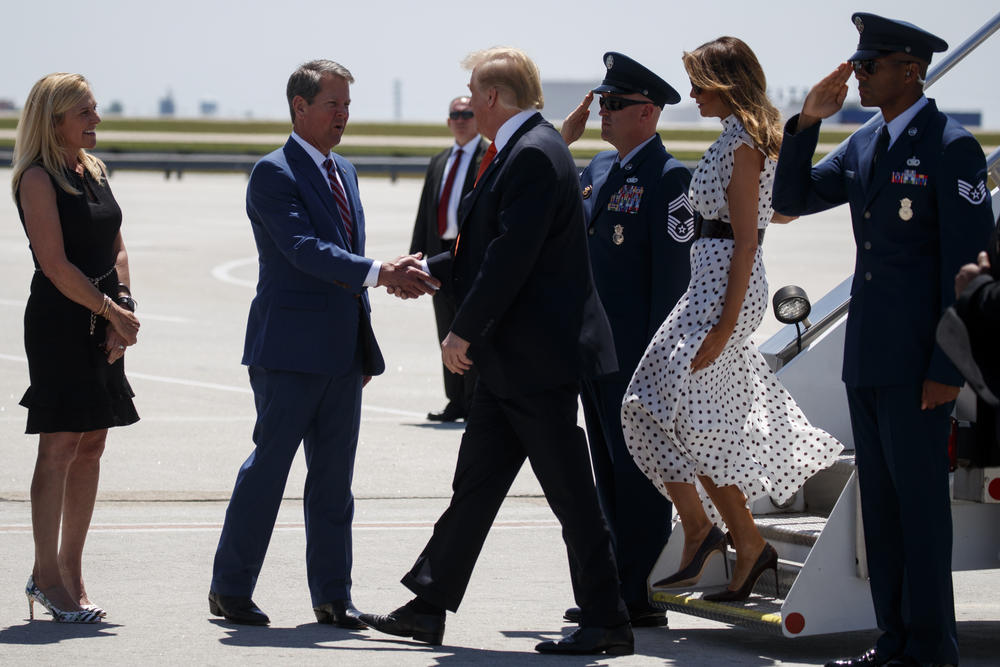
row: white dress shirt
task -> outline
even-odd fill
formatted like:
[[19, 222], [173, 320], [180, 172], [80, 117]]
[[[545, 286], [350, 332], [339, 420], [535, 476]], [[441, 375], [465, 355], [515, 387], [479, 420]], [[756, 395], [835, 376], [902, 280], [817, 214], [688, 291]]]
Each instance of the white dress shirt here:
[[462, 198], [462, 190], [473, 155], [481, 139], [478, 133], [473, 139], [461, 146], [454, 144], [445, 166], [438, 196], [439, 201], [449, 174], [456, 159], [457, 151], [462, 150], [461, 161], [455, 176], [447, 205], [447, 227], [441, 238], [445, 240], [451, 240], [456, 238], [458, 233], [458, 227], [457, 210]]
[[[306, 152], [314, 162], [322, 177], [324, 183], [329, 183], [327, 170], [324, 168], [323, 163], [326, 159], [333, 159], [333, 155], [332, 151], [326, 155], [322, 154], [318, 149], [298, 135], [293, 131], [291, 136]], [[376, 287], [381, 266], [381, 262], [377, 260], [372, 260], [372, 264], [364, 281], [363, 285], [367, 287]], [[333, 171], [341, 187], [344, 191], [346, 196], [346, 189], [340, 177], [339, 169], [334, 169]]]

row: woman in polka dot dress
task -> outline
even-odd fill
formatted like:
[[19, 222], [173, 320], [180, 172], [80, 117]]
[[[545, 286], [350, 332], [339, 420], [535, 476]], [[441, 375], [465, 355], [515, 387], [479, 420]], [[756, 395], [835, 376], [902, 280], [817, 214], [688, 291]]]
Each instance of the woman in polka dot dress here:
[[[623, 399], [622, 418], [627, 444], [637, 465], [674, 504], [682, 521], [685, 543], [678, 572], [654, 585], [672, 587], [695, 584], [711, 554], [725, 551], [725, 536], [708, 515], [719, 516], [731, 532], [737, 560], [728, 588], [703, 599], [725, 601], [746, 599], [760, 575], [777, 565], [777, 552], [760, 536], [748, 507], [751, 500], [767, 495], [779, 503], [788, 500], [812, 474], [831, 464], [843, 447], [835, 438], [810, 424], [750, 340], [766, 310], [768, 290], [759, 244], [768, 221], [788, 222], [771, 208], [771, 192], [782, 133], [779, 113], [766, 96], [766, 78], [753, 52], [739, 38], [721, 37], [682, 57], [701, 116], [722, 118], [723, 132], [702, 158], [691, 181], [689, 199], [704, 221], [691, 250], [691, 278], [688, 288], [648, 346]], [[719, 513], [702, 505], [703, 491]]]

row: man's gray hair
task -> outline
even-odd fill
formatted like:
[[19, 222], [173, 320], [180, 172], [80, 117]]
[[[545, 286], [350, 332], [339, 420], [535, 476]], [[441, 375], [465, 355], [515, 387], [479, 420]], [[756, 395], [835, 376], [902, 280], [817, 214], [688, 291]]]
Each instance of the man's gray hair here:
[[320, 89], [323, 76], [328, 75], [335, 76], [353, 84], [355, 79], [348, 69], [333, 61], [318, 59], [302, 64], [289, 78], [286, 89], [286, 94], [292, 123], [295, 119], [295, 113], [292, 107], [292, 100], [297, 96], [301, 96], [307, 103], [311, 104]]

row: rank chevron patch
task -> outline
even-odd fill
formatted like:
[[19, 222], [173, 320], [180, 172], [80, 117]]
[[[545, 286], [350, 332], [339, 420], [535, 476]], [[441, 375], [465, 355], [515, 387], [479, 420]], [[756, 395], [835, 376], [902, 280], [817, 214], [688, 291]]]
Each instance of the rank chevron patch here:
[[694, 232], [693, 215], [693, 211], [686, 194], [681, 194], [668, 204], [668, 233], [674, 240], [681, 243], [689, 241], [693, 236]]
[[985, 201], [988, 195], [985, 182], [981, 180], [975, 186], [961, 179], [958, 179], [957, 184], [959, 195], [974, 205], [978, 205]]

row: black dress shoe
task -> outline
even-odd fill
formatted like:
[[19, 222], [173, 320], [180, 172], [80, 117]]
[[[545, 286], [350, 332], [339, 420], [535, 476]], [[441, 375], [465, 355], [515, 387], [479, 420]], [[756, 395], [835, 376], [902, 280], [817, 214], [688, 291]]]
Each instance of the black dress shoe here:
[[386, 615], [381, 615], [362, 613], [359, 617], [364, 624], [380, 632], [397, 636], [409, 637], [418, 641], [434, 645], [442, 645], [445, 623], [445, 613], [433, 614], [415, 612], [407, 604]]
[[668, 623], [666, 612], [658, 609], [647, 607], [637, 608], [629, 607], [628, 611], [630, 619], [630, 623], [632, 627], [666, 627]]
[[211, 590], [208, 597], [210, 613], [216, 616], [221, 616], [234, 623], [252, 625], [269, 625], [269, 617], [248, 597], [220, 595]]
[[605, 653], [609, 655], [630, 655], [634, 653], [634, 639], [630, 624], [626, 623], [619, 626], [609, 628], [601, 627], [580, 627], [568, 636], [556, 642], [552, 641], [542, 642], [536, 645], [535, 650], [541, 653], [560, 654], [598, 654]]
[[319, 623], [335, 625], [347, 629], [362, 629], [367, 627], [359, 618], [361, 613], [354, 606], [351, 600], [334, 600], [333, 602], [321, 604], [313, 609]]
[[[664, 627], [668, 625], [666, 612], [657, 609], [646, 607], [639, 608], [635, 607], [629, 607], [628, 611], [632, 627]], [[583, 615], [579, 607], [571, 607], [565, 610], [563, 618], [568, 622], [579, 624]]]
[[460, 419], [465, 419], [467, 415], [467, 411], [454, 403], [450, 401], [447, 406], [440, 412], [434, 412], [428, 413], [427, 418], [429, 421], [448, 422], [454, 422]]
[[860, 656], [850, 658], [846, 658], [830, 661], [825, 664], [825, 667], [880, 667], [888, 663], [891, 659], [882, 659], [877, 656], [876, 649], [872, 648]]

